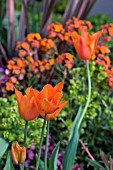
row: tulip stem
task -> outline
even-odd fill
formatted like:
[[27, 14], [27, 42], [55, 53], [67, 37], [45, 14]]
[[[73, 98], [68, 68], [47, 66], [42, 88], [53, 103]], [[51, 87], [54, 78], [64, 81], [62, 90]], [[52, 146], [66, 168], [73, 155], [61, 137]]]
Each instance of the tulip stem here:
[[44, 131], [46, 124], [46, 120], [47, 114], [45, 114], [44, 121], [42, 129], [40, 141], [38, 154], [37, 159], [36, 166], [35, 170], [38, 170], [40, 161], [41, 150], [42, 148], [43, 139]]
[[25, 124], [24, 137], [24, 145], [26, 148], [26, 144], [27, 134], [28, 122], [29, 121], [26, 121]]
[[49, 131], [49, 127], [50, 121], [48, 119], [47, 123], [47, 127], [46, 138], [46, 146], [44, 158], [44, 170], [47, 170], [47, 159], [48, 147], [48, 143]]
[[86, 65], [88, 78], [88, 96], [86, 104], [82, 114], [78, 123], [78, 127], [80, 127], [81, 123], [86, 112], [90, 102], [91, 92], [91, 80], [89, 66], [89, 62], [90, 61], [86, 60]]

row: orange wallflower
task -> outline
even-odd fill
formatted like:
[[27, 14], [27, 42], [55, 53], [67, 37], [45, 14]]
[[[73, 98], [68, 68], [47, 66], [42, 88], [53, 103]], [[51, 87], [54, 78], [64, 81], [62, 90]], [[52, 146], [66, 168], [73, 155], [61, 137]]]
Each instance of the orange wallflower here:
[[17, 141], [15, 145], [13, 144], [12, 143], [11, 149], [11, 153], [12, 159], [15, 165], [16, 164], [21, 164], [25, 161], [26, 157], [26, 148], [24, 147], [20, 147], [20, 145], [18, 143]]
[[24, 65], [23, 61], [19, 58], [18, 60], [17, 58], [17, 66], [21, 67], [25, 66]]
[[74, 17], [71, 19], [67, 20], [66, 24], [66, 28], [69, 32], [78, 31], [80, 31], [78, 32], [85, 30], [93, 28], [92, 27], [92, 25], [90, 21], [82, 20], [77, 19], [79, 18]]
[[10, 71], [12, 69], [15, 64], [16, 63], [12, 60], [9, 60], [8, 63], [7, 67]]
[[21, 47], [27, 51], [29, 50], [29, 46], [28, 43], [24, 42], [23, 42], [21, 46]]
[[27, 88], [26, 93], [27, 94], [23, 96], [21, 92], [15, 89], [16, 98], [18, 103], [18, 107], [19, 113], [22, 118], [27, 121], [35, 119], [37, 116], [38, 118], [38, 109], [35, 98], [33, 95], [33, 89], [30, 87], [31, 88]]
[[29, 42], [33, 41], [34, 39], [39, 40], [41, 40], [41, 37], [39, 33], [31, 33], [27, 35], [26, 40]]
[[73, 61], [74, 58], [72, 54], [68, 53], [62, 53], [61, 56], [60, 54], [56, 60], [58, 63], [58, 64], [62, 64], [64, 67], [69, 69], [72, 68], [72, 67], [74, 63], [74, 59]]
[[113, 27], [109, 27], [108, 30], [110, 36], [113, 36]]
[[64, 40], [64, 36], [65, 30], [62, 25], [63, 24], [59, 23], [53, 24], [53, 23], [49, 25], [48, 28], [48, 34], [49, 38], [51, 38], [55, 39], [55, 38], [59, 39]]
[[94, 34], [90, 34], [87, 32], [82, 32], [82, 33], [80, 36], [77, 32], [73, 32], [72, 34], [72, 38], [74, 46], [77, 52], [79, 57], [83, 60], [89, 59], [89, 61], [94, 54], [96, 49], [96, 48], [98, 40], [100, 36], [101, 32], [100, 31]]
[[54, 87], [53, 87], [49, 84], [45, 85], [41, 91], [39, 92], [38, 90], [34, 90], [34, 95], [36, 99], [38, 107], [39, 107], [39, 113], [42, 115], [40, 116], [44, 117], [46, 113], [47, 115], [47, 120], [52, 119], [53, 119], [58, 115], [61, 110], [67, 103], [67, 101], [60, 102], [60, 98], [61, 99], [63, 95], [62, 96], [63, 81], [61, 82]]
[[108, 47], [104, 45], [100, 46], [97, 46], [97, 50], [96, 48], [97, 52], [99, 50], [102, 54], [109, 53], [110, 53], [110, 51]]
[[6, 90], [9, 91], [13, 91], [14, 90], [14, 86], [12, 82], [6, 82]]

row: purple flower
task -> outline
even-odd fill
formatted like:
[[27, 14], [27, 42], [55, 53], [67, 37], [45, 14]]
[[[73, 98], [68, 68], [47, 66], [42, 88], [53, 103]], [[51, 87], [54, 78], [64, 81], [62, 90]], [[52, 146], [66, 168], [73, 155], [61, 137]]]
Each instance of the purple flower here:
[[33, 160], [35, 155], [34, 154], [32, 150], [30, 149], [28, 152], [28, 158], [31, 160]]
[[0, 68], [0, 73], [3, 72], [4, 72], [4, 70], [1, 66]]
[[24, 165], [27, 169], [29, 166], [30, 160], [26, 160]]
[[35, 166], [34, 165], [30, 165], [31, 170], [32, 169], [35, 169]]

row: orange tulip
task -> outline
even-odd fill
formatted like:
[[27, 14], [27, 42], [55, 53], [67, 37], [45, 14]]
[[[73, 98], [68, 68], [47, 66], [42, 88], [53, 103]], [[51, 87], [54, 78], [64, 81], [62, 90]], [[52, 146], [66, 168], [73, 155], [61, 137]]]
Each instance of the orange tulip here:
[[18, 103], [18, 108], [20, 116], [25, 120], [27, 120], [25, 121], [36, 119], [34, 118], [38, 117], [38, 112], [39, 114], [37, 105], [34, 95], [33, 90], [30, 86], [30, 88], [27, 88], [26, 93], [27, 94], [23, 96], [21, 92], [15, 89], [16, 98]]
[[60, 102], [60, 98], [61, 99], [63, 95], [62, 96], [63, 81], [61, 82], [54, 87], [53, 87], [49, 84], [45, 85], [41, 91], [39, 92], [38, 90], [34, 90], [34, 94], [37, 102], [37, 104], [39, 108], [39, 113], [42, 115], [40, 116], [44, 117], [46, 113], [47, 115], [47, 120], [52, 119], [53, 119], [58, 115], [62, 108], [66, 105], [67, 101]]
[[87, 32], [82, 32], [82, 34], [80, 35], [76, 33], [78, 32], [73, 32], [71, 36], [73, 41], [74, 46], [78, 54], [79, 58], [83, 59], [81, 60], [86, 60], [86, 59], [90, 60], [95, 53], [96, 48], [98, 40], [101, 34], [100, 30], [99, 32], [98, 32], [94, 34], [90, 34]]
[[20, 146], [17, 141], [16, 144], [11, 146], [11, 153], [12, 159], [15, 165], [16, 164], [21, 164], [25, 161], [26, 157], [26, 148], [24, 147], [20, 147]]

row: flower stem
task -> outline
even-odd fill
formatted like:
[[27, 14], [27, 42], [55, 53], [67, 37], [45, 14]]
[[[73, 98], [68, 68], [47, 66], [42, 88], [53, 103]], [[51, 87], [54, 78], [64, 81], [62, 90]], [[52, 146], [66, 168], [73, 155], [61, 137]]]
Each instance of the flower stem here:
[[43, 137], [45, 127], [46, 123], [46, 120], [47, 114], [45, 114], [44, 121], [42, 129], [40, 141], [39, 147], [38, 158], [37, 156], [36, 166], [35, 170], [38, 170], [40, 161], [41, 149], [42, 149]]
[[78, 123], [78, 127], [80, 127], [81, 123], [86, 112], [89, 105], [91, 94], [91, 80], [89, 66], [89, 62], [90, 61], [86, 60], [86, 65], [88, 78], [88, 96], [86, 104], [82, 114]]
[[48, 143], [49, 131], [49, 127], [50, 121], [48, 119], [47, 123], [47, 127], [46, 138], [46, 146], [44, 158], [44, 170], [47, 170], [47, 159], [48, 147]]
[[[28, 121], [25, 122], [24, 137], [24, 145], [26, 148], [26, 144], [27, 134], [28, 122]], [[24, 164], [23, 162], [20, 166], [20, 169], [23, 170], [24, 170]]]
[[26, 148], [26, 144], [27, 134], [28, 122], [29, 121], [26, 121], [25, 124], [24, 137], [24, 145]]

